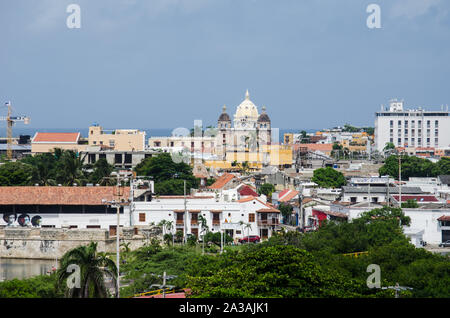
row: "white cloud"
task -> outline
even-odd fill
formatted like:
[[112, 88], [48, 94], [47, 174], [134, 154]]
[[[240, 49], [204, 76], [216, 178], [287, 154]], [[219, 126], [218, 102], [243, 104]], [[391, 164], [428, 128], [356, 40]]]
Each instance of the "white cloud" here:
[[397, 0], [393, 5], [390, 12], [392, 17], [405, 17], [411, 19], [426, 14], [429, 10], [433, 8], [440, 7], [443, 2], [442, 0]]
[[[29, 6], [30, 12], [28, 27], [36, 31], [43, 31], [64, 26], [67, 18], [66, 7], [72, 3], [79, 4], [81, 8], [81, 17], [83, 22], [84, 17], [89, 16], [91, 26], [94, 25], [103, 31], [112, 30], [124, 24], [128, 24], [142, 18], [153, 18], [170, 12], [175, 10], [182, 14], [191, 14], [201, 10], [206, 7], [215, 3], [215, 0], [117, 0], [113, 1], [105, 0], [101, 1], [83, 0], [42, 0], [35, 2], [31, 2]], [[89, 25], [82, 22], [84, 26]]]

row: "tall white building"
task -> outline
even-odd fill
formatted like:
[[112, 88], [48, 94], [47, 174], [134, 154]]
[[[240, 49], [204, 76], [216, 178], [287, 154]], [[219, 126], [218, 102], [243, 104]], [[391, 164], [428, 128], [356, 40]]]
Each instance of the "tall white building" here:
[[403, 101], [391, 100], [389, 109], [383, 109], [383, 105], [381, 111], [375, 113], [375, 148], [381, 152], [389, 141], [397, 147], [414, 148], [442, 148], [450, 146], [450, 120], [448, 106], [442, 107], [440, 111], [426, 111], [420, 107], [416, 109], [403, 109]]

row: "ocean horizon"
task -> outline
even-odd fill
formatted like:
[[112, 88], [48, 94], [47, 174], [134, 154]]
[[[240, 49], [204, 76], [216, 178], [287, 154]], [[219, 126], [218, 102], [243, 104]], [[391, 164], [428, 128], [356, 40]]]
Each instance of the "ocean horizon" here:
[[[28, 135], [32, 137], [34, 136], [36, 132], [80, 132], [82, 137], [87, 137], [89, 128], [47, 128], [13, 127], [13, 137], [18, 137], [22, 135]], [[154, 137], [166, 137], [171, 136], [173, 131], [176, 128], [132, 128], [134, 129], [138, 129], [146, 132], [147, 138]], [[304, 129], [307, 133], [311, 133], [320, 130], [320, 129], [289, 128], [288, 128], [279, 128], [279, 141], [281, 142], [285, 133], [298, 133]], [[5, 138], [6, 136], [6, 127], [0, 127], [0, 137]], [[110, 128], [104, 127], [103, 130], [114, 130], [114, 128]]]

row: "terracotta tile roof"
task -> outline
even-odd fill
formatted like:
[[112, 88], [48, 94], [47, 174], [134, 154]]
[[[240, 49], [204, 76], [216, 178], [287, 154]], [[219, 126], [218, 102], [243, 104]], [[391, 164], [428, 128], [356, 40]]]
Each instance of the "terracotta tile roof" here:
[[[160, 199], [164, 200], [173, 199], [184, 199], [184, 196], [180, 195], [164, 195], [166, 196], [161, 196], [157, 197], [158, 201]], [[214, 196], [186, 196], [186, 199], [190, 199], [188, 200], [195, 199], [211, 199], [216, 197]]]
[[237, 202], [241, 203], [250, 202], [248, 201], [252, 201], [256, 198], [252, 197], [245, 197], [247, 198], [243, 198], [237, 201]]
[[77, 143], [80, 137], [80, 133], [45, 133], [37, 132], [33, 138], [31, 143]]
[[260, 209], [255, 212], [262, 213], [279, 213], [281, 212], [277, 209], [273, 208], [263, 208], [265, 209]]
[[450, 215], [444, 215], [440, 217], [436, 220], [441, 221], [450, 221]]
[[216, 180], [212, 185], [207, 188], [212, 189], [221, 189], [232, 180], [236, 177], [233, 174], [225, 173]]
[[[111, 186], [79, 187], [38, 186], [21, 186], [17, 187], [0, 187], [0, 205], [102, 205], [102, 198], [110, 201], [114, 199], [114, 193], [116, 188]], [[128, 200], [130, 193], [130, 187], [124, 187], [123, 192], [122, 199]]]
[[258, 195], [251, 187], [247, 185], [243, 185], [239, 190], [239, 194], [242, 196], [249, 196], [258, 197]]
[[287, 202], [291, 200], [300, 193], [298, 191], [287, 189], [288, 190], [283, 190], [283, 191], [279, 193], [279, 197], [278, 201], [281, 202]]
[[[416, 200], [418, 203], [423, 202], [438, 202], [438, 200], [435, 196], [431, 195], [402, 195], [402, 202], [406, 202], [408, 200]], [[397, 202], [399, 199], [399, 195], [393, 195], [393, 197]]]
[[221, 213], [224, 211], [220, 210], [210, 210], [211, 213]]

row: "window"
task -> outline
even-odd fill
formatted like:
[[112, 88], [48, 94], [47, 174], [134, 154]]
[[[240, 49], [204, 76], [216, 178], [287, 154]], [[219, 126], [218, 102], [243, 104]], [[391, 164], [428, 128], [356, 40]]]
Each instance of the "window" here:
[[393, 120], [390, 120], [390, 127], [393, 127]]
[[111, 147], [115, 147], [115, 140], [109, 140], [109, 146]]
[[253, 213], [249, 213], [249, 222], [255, 222], [255, 214]]
[[439, 125], [439, 121], [437, 120], [435, 120], [435, 127], [438, 127]]

